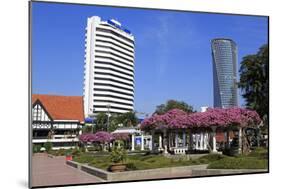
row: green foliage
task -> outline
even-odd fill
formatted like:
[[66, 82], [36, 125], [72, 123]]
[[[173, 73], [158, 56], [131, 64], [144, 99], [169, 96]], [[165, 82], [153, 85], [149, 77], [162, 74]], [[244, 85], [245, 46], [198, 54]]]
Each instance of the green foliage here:
[[115, 163], [120, 163], [125, 161], [127, 157], [127, 155], [126, 151], [122, 148], [114, 148], [111, 153], [110, 156], [111, 161]]
[[[262, 155], [267, 153], [267, 149], [263, 148], [257, 148], [253, 151], [247, 156], [245, 155], [237, 157], [231, 157], [223, 155], [217, 154], [209, 154], [201, 157], [197, 159], [191, 160], [188, 158], [181, 157], [177, 158], [176, 157], [170, 158], [160, 155], [144, 155], [140, 154], [134, 155], [126, 155], [127, 170], [140, 170], [149, 169], [170, 167], [185, 166], [205, 164], [209, 164], [209, 168], [234, 169], [254, 169], [267, 168], [268, 157]], [[119, 155], [117, 155], [117, 158], [112, 159], [112, 156], [108, 152], [103, 154], [100, 152], [96, 153], [86, 153], [79, 155], [81, 156], [74, 157], [74, 161], [82, 163], [86, 163], [92, 166], [102, 169], [106, 170], [111, 165], [113, 160], [116, 162], [120, 161]]]
[[268, 159], [268, 150], [265, 148], [260, 147], [255, 149], [247, 156], [250, 157], [255, 157], [259, 159]]
[[88, 147], [87, 146], [87, 150], [90, 152], [97, 151], [102, 151], [102, 146], [99, 144], [93, 144], [92, 146]]
[[83, 126], [82, 131], [82, 133], [92, 133], [93, 131], [93, 126], [87, 126], [89, 125], [85, 126], [87, 125]]
[[53, 146], [51, 142], [48, 142], [44, 143], [44, 147], [48, 153], [49, 151], [50, 153], [50, 149], [51, 150]]
[[249, 158], [241, 157], [227, 157], [229, 158], [224, 158], [218, 161], [211, 162], [208, 166], [209, 169], [265, 169], [267, 168], [268, 160], [262, 159], [258, 159], [254, 157], [247, 157]]
[[124, 127], [129, 127], [136, 126], [138, 121], [137, 117], [136, 116], [135, 112], [131, 112], [133, 111], [122, 114], [118, 115], [116, 118], [118, 124], [123, 124]]
[[98, 113], [95, 119], [95, 126], [93, 129], [94, 133], [98, 131], [104, 131], [108, 130], [110, 132], [115, 131], [119, 126], [119, 124], [121, 124], [125, 127], [127, 127], [136, 126], [138, 121], [135, 112], [126, 112], [128, 113], [120, 114], [116, 114], [112, 113], [109, 119], [109, 124], [107, 123], [108, 121], [108, 117], [106, 113]]
[[186, 112], [194, 112], [193, 107], [182, 101], [170, 100], [169, 100], [164, 104], [162, 104], [156, 107], [156, 109], [155, 113], [159, 114], [163, 114], [169, 111], [170, 110], [174, 109], [178, 109], [182, 110]]
[[208, 168], [213, 169], [266, 169], [268, 164], [268, 150], [265, 148], [256, 148], [248, 155], [242, 155], [234, 157], [225, 156], [221, 156], [224, 158], [219, 159], [216, 161], [211, 162], [208, 167]]
[[80, 156], [82, 152], [81, 151], [80, 149], [76, 147], [76, 148], [73, 149], [71, 153], [73, 156]]
[[73, 155], [72, 154], [72, 149], [69, 149], [65, 150], [65, 156]]
[[220, 154], [209, 154], [204, 156], [203, 156], [198, 159], [201, 160], [206, 160], [210, 162], [219, 160], [225, 158], [226, 157], [228, 157]]
[[41, 145], [35, 144], [33, 144], [33, 153], [39, 153], [40, 151]]
[[133, 162], [129, 162], [131, 163], [127, 163], [126, 168], [129, 170], [137, 170], [137, 168]]
[[65, 155], [65, 152], [66, 150], [62, 148], [58, 150], [56, 150], [56, 154], [57, 156], [61, 156]]
[[73, 160], [80, 163], [90, 163], [94, 158], [92, 155], [88, 154], [84, 154], [78, 157], [74, 157]]
[[95, 126], [93, 130], [94, 130], [94, 133], [98, 131], [106, 131], [107, 129], [107, 125], [108, 115], [107, 117], [106, 113], [101, 112], [100, 114], [99, 112], [95, 118]]
[[242, 92], [242, 97], [246, 100], [246, 104], [247, 108], [252, 109], [257, 111], [260, 116], [264, 120], [266, 125], [268, 125], [268, 120], [269, 100], [268, 102], [269, 96], [269, 56], [268, 45], [263, 45], [256, 54], [246, 56], [243, 58], [239, 72], [240, 72], [240, 81], [238, 85]]

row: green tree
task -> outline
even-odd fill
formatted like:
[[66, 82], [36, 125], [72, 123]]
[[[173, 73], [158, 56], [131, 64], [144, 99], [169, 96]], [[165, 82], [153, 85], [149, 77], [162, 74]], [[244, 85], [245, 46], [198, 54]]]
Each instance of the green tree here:
[[102, 113], [98, 113], [95, 118], [95, 125], [93, 129], [94, 133], [98, 131], [106, 131], [107, 129], [107, 121], [108, 117], [106, 113], [100, 112]]
[[155, 113], [159, 114], [163, 114], [170, 110], [175, 109], [180, 109], [186, 112], [194, 112], [193, 107], [189, 105], [183, 101], [172, 100], [168, 100], [165, 104], [158, 105], [156, 108], [156, 109]]
[[263, 120], [266, 125], [268, 125], [269, 97], [269, 69], [268, 44], [262, 46], [256, 54], [245, 56], [242, 61], [241, 66], [239, 71], [240, 75], [240, 81], [238, 85], [242, 91], [242, 95], [246, 102], [246, 107], [250, 109], [256, 110]]
[[118, 120], [118, 116], [120, 115], [116, 114], [111, 114], [110, 120], [109, 123], [110, 121], [108, 131], [111, 132], [115, 131], [118, 127], [119, 121]]
[[93, 126], [85, 125], [82, 127], [82, 133], [92, 133], [93, 129]]
[[116, 117], [118, 124], [123, 124], [123, 126], [128, 127], [136, 126], [138, 122], [138, 120], [136, 116], [135, 112], [131, 111], [129, 112], [127, 112], [123, 114], [118, 115], [117, 119]]

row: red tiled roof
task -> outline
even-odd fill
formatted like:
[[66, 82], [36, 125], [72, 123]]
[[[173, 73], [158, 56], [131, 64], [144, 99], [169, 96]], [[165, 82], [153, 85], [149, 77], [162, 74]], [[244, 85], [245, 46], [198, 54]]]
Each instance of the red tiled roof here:
[[84, 119], [83, 98], [82, 96], [67, 96], [51, 95], [33, 94], [32, 97], [32, 105], [38, 98], [47, 111], [54, 120], [78, 120], [83, 123]]

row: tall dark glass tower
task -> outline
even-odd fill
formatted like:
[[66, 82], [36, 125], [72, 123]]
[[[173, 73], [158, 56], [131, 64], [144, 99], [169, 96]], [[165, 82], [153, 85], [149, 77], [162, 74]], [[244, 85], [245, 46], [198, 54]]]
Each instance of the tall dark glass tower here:
[[237, 47], [235, 42], [230, 39], [218, 38], [212, 40], [211, 45], [212, 50], [213, 68], [213, 80], [214, 102], [214, 107], [227, 108], [235, 106], [238, 106], [237, 91], [237, 83], [236, 79], [237, 73]]

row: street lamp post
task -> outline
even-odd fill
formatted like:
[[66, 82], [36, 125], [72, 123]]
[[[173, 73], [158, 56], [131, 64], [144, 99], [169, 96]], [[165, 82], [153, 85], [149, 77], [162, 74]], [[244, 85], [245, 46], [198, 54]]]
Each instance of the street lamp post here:
[[110, 104], [107, 104], [107, 129], [106, 129], [108, 132], [109, 128], [109, 124], [110, 110]]

